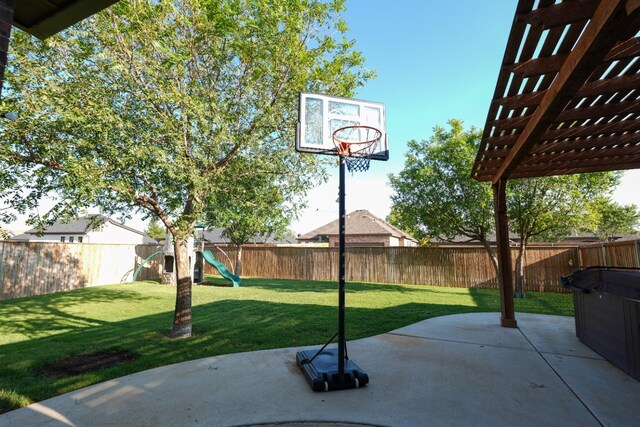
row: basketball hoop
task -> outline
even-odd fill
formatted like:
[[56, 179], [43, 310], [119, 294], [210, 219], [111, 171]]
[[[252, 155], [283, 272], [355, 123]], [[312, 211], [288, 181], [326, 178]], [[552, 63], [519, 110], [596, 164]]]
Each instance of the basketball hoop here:
[[382, 136], [382, 132], [378, 129], [367, 125], [353, 125], [340, 128], [334, 131], [332, 136], [335, 147], [339, 156], [344, 158], [349, 172], [360, 172], [368, 170], [371, 158], [375, 151], [376, 144]]

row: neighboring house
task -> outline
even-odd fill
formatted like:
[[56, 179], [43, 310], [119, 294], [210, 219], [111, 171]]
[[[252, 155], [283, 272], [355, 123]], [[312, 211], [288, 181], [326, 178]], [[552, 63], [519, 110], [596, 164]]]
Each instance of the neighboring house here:
[[[293, 245], [297, 244], [296, 239], [293, 235], [286, 235], [282, 238], [278, 239], [273, 236], [260, 236], [256, 235], [248, 242], [244, 245], [261, 245], [280, 246]], [[205, 244], [223, 245], [227, 245], [231, 244], [229, 240], [223, 236], [224, 228], [219, 227], [208, 230], [204, 230], [204, 234]], [[198, 239], [201, 239], [202, 233], [202, 229], [197, 229], [197, 233]]]
[[[347, 246], [354, 247], [380, 246], [391, 247], [414, 247], [418, 246], [417, 240], [408, 234], [403, 232], [367, 211], [368, 210], [357, 210], [346, 215], [345, 227], [346, 231], [345, 240]], [[339, 242], [339, 220], [336, 220], [298, 237], [298, 242], [303, 243], [320, 243], [325, 242], [332, 246], [338, 246]]]
[[[28, 230], [23, 234], [14, 237], [10, 240], [20, 240], [71, 243], [98, 243], [121, 244], [156, 244], [157, 241], [147, 236], [145, 233], [126, 226], [110, 218], [100, 215], [93, 215], [90, 217], [85, 217], [67, 223], [59, 222], [54, 223], [51, 227], [45, 229], [42, 235], [38, 236], [35, 229]], [[90, 224], [89, 219], [97, 216], [100, 224], [93, 229], [89, 228]]]
[[[527, 246], [552, 246], [556, 245], [565, 246], [577, 246], [588, 243], [603, 243], [607, 242], [591, 233], [580, 233], [574, 232], [569, 236], [567, 236], [556, 242], [549, 242], [529, 241]], [[459, 235], [450, 240], [447, 240], [435, 238], [430, 241], [430, 246], [443, 247], [453, 247], [482, 246], [478, 240], [468, 238], [468, 237]], [[625, 235], [623, 236], [613, 236], [612, 241], [619, 241], [636, 240], [640, 237], [636, 235]], [[520, 240], [517, 234], [510, 232], [509, 237], [510, 245], [515, 246], [519, 245]], [[496, 246], [496, 237], [494, 232], [488, 234], [488, 239], [491, 246]]]
[[[458, 235], [451, 239], [439, 238], [431, 238], [428, 245], [436, 247], [452, 247], [483, 246], [479, 240], [469, 238], [468, 236]], [[517, 245], [519, 241], [519, 237], [516, 233], [509, 232], [509, 239], [510, 245]], [[492, 247], [496, 245], [496, 234], [493, 232], [487, 234], [487, 239]]]
[[620, 241], [637, 240], [640, 236], [635, 234], [619, 235], [610, 236], [608, 240], [598, 237], [592, 233], [580, 233], [574, 231], [571, 235], [564, 238], [560, 243], [574, 244], [591, 243], [599, 243], [616, 241]]

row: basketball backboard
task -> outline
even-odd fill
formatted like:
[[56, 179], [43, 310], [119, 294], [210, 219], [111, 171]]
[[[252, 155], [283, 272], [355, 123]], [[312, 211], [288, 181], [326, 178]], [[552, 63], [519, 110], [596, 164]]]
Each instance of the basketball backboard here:
[[[388, 142], [386, 130], [386, 124], [385, 109], [383, 104], [375, 102], [337, 97], [319, 94], [307, 93], [300, 93], [299, 104], [299, 116], [296, 135], [296, 150], [300, 152], [334, 155], [338, 155], [333, 139], [333, 132], [343, 127], [360, 125], [369, 126], [380, 130], [382, 136], [376, 143], [371, 159], [378, 160], [389, 160]], [[358, 138], [357, 132], [352, 136], [353, 140]]]

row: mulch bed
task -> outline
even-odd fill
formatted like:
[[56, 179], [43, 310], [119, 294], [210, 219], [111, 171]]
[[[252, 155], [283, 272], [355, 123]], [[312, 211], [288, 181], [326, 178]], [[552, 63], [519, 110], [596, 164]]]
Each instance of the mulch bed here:
[[62, 378], [81, 374], [99, 370], [135, 360], [137, 356], [130, 352], [123, 350], [108, 350], [69, 356], [62, 359], [43, 366], [40, 372], [45, 376], [53, 378]]

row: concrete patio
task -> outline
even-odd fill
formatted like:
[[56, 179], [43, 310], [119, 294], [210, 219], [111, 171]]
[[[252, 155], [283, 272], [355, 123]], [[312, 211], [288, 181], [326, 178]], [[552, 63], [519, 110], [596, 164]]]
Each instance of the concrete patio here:
[[296, 347], [206, 358], [150, 370], [92, 386], [0, 415], [0, 426], [178, 426], [197, 425], [220, 426], [261, 425], [336, 426], [344, 425], [407, 426], [640, 426], [640, 383], [623, 372], [580, 343], [576, 338], [573, 318], [518, 313], [518, 329], [501, 328], [497, 312], [448, 316], [430, 319], [381, 335], [348, 343], [350, 356], [370, 376], [370, 384], [364, 388], [325, 393], [312, 391], [295, 363]]

